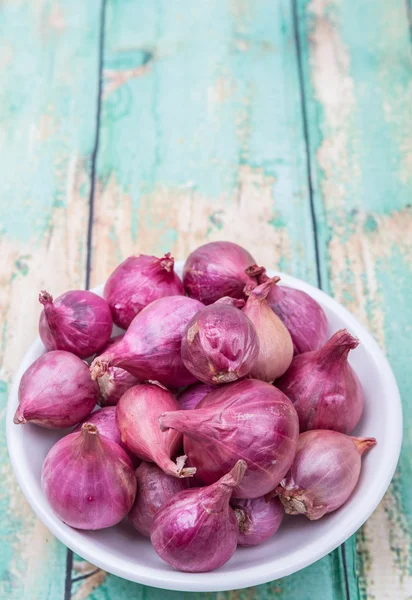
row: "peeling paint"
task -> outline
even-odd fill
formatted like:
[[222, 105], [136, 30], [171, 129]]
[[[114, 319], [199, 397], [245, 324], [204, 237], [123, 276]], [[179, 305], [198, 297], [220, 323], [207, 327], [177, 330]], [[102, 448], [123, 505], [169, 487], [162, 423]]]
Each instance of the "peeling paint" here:
[[151, 63], [149, 62], [134, 68], [125, 70], [113, 70], [105, 69], [103, 76], [105, 81], [104, 82], [103, 97], [105, 98], [130, 80], [134, 78], [136, 79], [151, 71]]
[[101, 586], [104, 582], [106, 580], [107, 574], [106, 572], [99, 569], [96, 573], [92, 575], [88, 578], [75, 585], [76, 589], [72, 595], [72, 600], [87, 600], [93, 592], [95, 590]]
[[[37, 334], [39, 310], [36, 291], [51, 285], [56, 295], [68, 289], [84, 287], [85, 243], [88, 208], [87, 204], [77, 191], [89, 176], [81, 163], [74, 159], [72, 177], [68, 171], [67, 197], [65, 206], [51, 208], [50, 225], [46, 235], [39, 239], [29, 239], [23, 244], [12, 241], [6, 236], [0, 237], [0, 253], [5, 265], [10, 265], [11, 271], [3, 268], [0, 272], [0, 322], [12, 325], [5, 330], [4, 342], [0, 347], [0, 378], [9, 385], [25, 352]], [[23, 598], [34, 597], [35, 590], [49, 589], [50, 597], [60, 596], [63, 583], [64, 565], [66, 550], [37, 519], [21, 493], [13, 474], [7, 455], [4, 426], [6, 398], [1, 397], [0, 464], [1, 484], [0, 503], [3, 519], [9, 524], [0, 531], [2, 551], [3, 569], [7, 569], [10, 577], [0, 580], [0, 597], [10, 597], [12, 585]], [[22, 319], [22, 307], [24, 303], [24, 314]], [[30, 276], [24, 276], [29, 270]]]
[[[217, 204], [223, 207], [216, 213], [216, 201], [203, 196], [191, 188], [170, 189], [159, 186], [153, 193], [141, 197], [138, 220], [141, 225], [137, 243], [133, 242], [130, 233], [132, 203], [130, 196], [117, 186], [114, 177], [110, 178], [104, 189], [99, 188], [97, 201], [100, 208], [95, 225], [99, 238], [107, 241], [103, 246], [94, 238], [93, 243], [93, 255], [92, 286], [104, 281], [119, 261], [131, 254], [142, 252], [155, 253], [171, 251], [177, 259], [182, 259], [200, 244], [221, 239], [237, 242], [252, 250], [257, 262], [279, 268], [283, 261], [290, 261], [291, 245], [286, 227], [278, 227], [274, 237], [273, 220], [276, 216], [276, 199], [274, 195], [274, 178], [265, 175], [263, 170], [242, 166], [239, 170], [239, 183], [231, 198], [223, 197], [218, 200]], [[169, 231], [179, 231], [179, 236], [172, 241], [169, 235]]]
[[351, 180], [360, 174], [350, 142], [354, 132], [353, 115], [355, 104], [354, 83], [349, 73], [350, 63], [348, 52], [341, 38], [339, 30], [330, 18], [328, 9], [334, 5], [334, 0], [312, 0], [307, 10], [314, 18], [314, 24], [309, 38], [311, 46], [310, 62], [315, 95], [324, 113], [323, 135], [321, 144], [317, 152], [317, 161], [324, 174], [321, 181], [322, 197], [333, 206], [335, 211], [345, 209], [346, 205], [345, 201], [348, 190], [348, 172]]

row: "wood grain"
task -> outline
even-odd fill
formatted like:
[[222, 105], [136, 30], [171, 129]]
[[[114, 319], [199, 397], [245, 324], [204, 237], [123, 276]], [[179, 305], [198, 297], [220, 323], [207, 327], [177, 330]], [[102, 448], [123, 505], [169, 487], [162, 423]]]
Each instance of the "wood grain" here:
[[1, 210], [0, 267], [0, 399], [1, 405], [0, 452], [1, 477], [0, 500], [0, 598], [63, 599], [65, 582], [66, 548], [56, 540], [35, 517], [15, 482], [7, 455], [4, 418], [9, 385], [25, 351], [36, 335], [39, 307], [36, 294], [46, 286], [56, 295], [67, 289], [85, 286], [87, 224], [88, 220], [89, 161], [95, 133], [97, 50], [94, 24], [99, 4], [93, 1], [81, 4], [47, 2], [37, 0], [32, 2], [4, 1], [0, 4], [0, 67], [2, 84], [0, 91], [0, 153], [2, 158], [0, 184]]
[[[316, 250], [311, 212], [296, 36], [293, 8], [290, 2], [212, 2], [194, 7], [186, 2], [179, 2], [179, 11], [162, 1], [156, 9], [108, 0], [107, 8], [103, 69], [104, 82], [100, 141], [97, 164], [97, 177], [91, 259], [91, 284], [95, 285], [104, 280], [117, 263], [130, 254], [142, 251], [157, 254], [170, 250], [179, 259], [207, 240], [230, 239], [250, 248], [258, 262], [275, 266], [317, 284]], [[285, 580], [239, 592], [216, 594], [218, 598], [263, 598], [274, 595], [287, 599], [303, 587], [310, 598], [321, 579], [325, 598], [346, 599], [347, 577], [341, 551], [337, 551], [319, 563]], [[116, 590], [136, 589], [109, 574], [90, 594], [96, 600]], [[85, 579], [75, 586], [75, 598], [82, 598], [89, 583]], [[166, 592], [146, 589], [146, 595], [153, 599], [163, 597]], [[179, 593], [167, 592], [170, 597], [181, 597]]]
[[411, 439], [408, 433], [412, 416], [409, 398], [411, 389], [404, 358], [410, 345], [410, 313], [406, 305], [412, 282], [411, 262], [412, 250], [411, 172], [410, 168], [412, 117], [410, 109], [412, 95], [408, 26], [404, 4], [385, 5], [367, 1], [355, 6], [337, 1], [314, 0], [301, 3], [299, 18], [305, 61], [305, 89], [309, 128], [309, 140], [313, 162], [313, 184], [316, 219], [318, 224], [321, 272], [331, 294], [350, 309], [370, 330], [386, 351], [398, 379], [405, 408], [405, 440], [397, 474], [383, 501], [358, 535], [359, 588], [362, 598], [409, 598], [412, 592], [411, 565], [411, 524], [412, 506], [409, 485], [411, 473]]

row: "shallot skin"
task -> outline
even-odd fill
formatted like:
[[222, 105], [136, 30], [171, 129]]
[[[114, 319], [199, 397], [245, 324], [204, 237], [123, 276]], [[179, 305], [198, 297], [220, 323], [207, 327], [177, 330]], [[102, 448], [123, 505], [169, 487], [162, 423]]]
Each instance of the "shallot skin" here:
[[304, 292], [284, 285], [280, 286], [275, 285], [268, 297], [268, 303], [271, 308], [279, 317], [285, 325], [289, 332], [293, 342], [295, 354], [300, 354], [318, 349], [326, 342], [328, 324], [326, 316], [321, 306], [310, 296]]
[[118, 444], [129, 456], [134, 466], [136, 466], [140, 463], [139, 459], [131, 453], [122, 441], [120, 431], [116, 419], [116, 406], [109, 406], [99, 409], [91, 414], [81, 423], [74, 429], [74, 432], [81, 431], [82, 425], [86, 422], [94, 425], [98, 428], [99, 434]]
[[122, 367], [141, 381], [151, 380], [156, 381], [169, 388], [176, 388], [194, 383], [196, 379], [187, 369], [184, 365], [181, 356], [181, 341], [183, 332], [187, 324], [203, 305], [196, 300], [182, 296], [169, 296], [155, 301], [141, 311], [134, 319], [121, 340], [95, 359], [90, 367], [93, 378], [101, 377], [110, 366]]
[[14, 419], [14, 423], [21, 424], [28, 422], [47, 428], [64, 428], [73, 426], [90, 414], [97, 403], [98, 395], [98, 385], [91, 379], [87, 364], [75, 355], [69, 352], [58, 350], [46, 353], [37, 359], [26, 371], [21, 380], [19, 388], [19, 404]]
[[216, 387], [212, 385], [208, 385], [200, 382], [188, 387], [183, 392], [179, 394], [177, 398], [180, 408], [184, 410], [189, 410], [195, 408], [206, 395], [210, 392], [216, 389]]
[[125, 260], [115, 269], [106, 282], [104, 290], [104, 297], [108, 303], [111, 310], [114, 322], [123, 329], [127, 329], [135, 316], [144, 308], [155, 300], [166, 296], [185, 295], [183, 283], [174, 271], [174, 260], [168, 252], [163, 258], [141, 254], [137, 256], [131, 256]]
[[243, 313], [249, 318], [254, 325], [259, 339], [259, 352], [250, 371], [250, 377], [268, 382], [272, 382], [277, 378], [284, 374], [290, 365], [293, 357], [293, 343], [289, 332], [277, 315], [271, 309], [267, 301], [267, 295], [277, 282], [277, 278], [272, 278], [261, 284], [250, 291]]
[[249, 266], [255, 264], [253, 257], [242, 247], [234, 243], [225, 241], [205, 243], [189, 255], [184, 265], [183, 284], [189, 296], [198, 300], [207, 305], [214, 303], [222, 297], [226, 296], [243, 299], [245, 285], [253, 288], [256, 284], [256, 279], [246, 274], [245, 269]]
[[[326, 342], [327, 336], [328, 322], [324, 311], [320, 304], [305, 292], [285, 285], [274, 285], [269, 292], [267, 298], [269, 306], [273, 311], [282, 321], [290, 333], [293, 343], [295, 355], [319, 349]], [[258, 276], [259, 285], [269, 280], [264, 269], [255, 265], [248, 270], [249, 274], [262, 272]]]
[[[139, 383], [137, 378], [127, 371], [119, 367], [109, 367], [105, 373], [100, 377], [97, 380], [99, 388], [99, 404], [102, 406], [115, 406], [118, 402], [121, 396], [130, 388]], [[120, 335], [113, 337], [102, 351], [103, 353], [122, 339], [124, 335]]]
[[359, 422], [363, 411], [364, 403], [364, 393], [360, 382], [356, 374], [348, 362], [348, 352], [358, 346], [359, 341], [345, 330], [340, 330], [334, 334], [326, 344], [319, 350], [295, 356], [291, 365], [285, 375], [276, 381], [276, 386], [285, 393], [294, 405], [298, 413], [301, 432], [314, 429], [328, 429], [350, 434]]
[[166, 474], [155, 464], [143, 462], [136, 470], [137, 490], [135, 502], [128, 516], [135, 529], [144, 536], [150, 537], [150, 531], [154, 517], [163, 504], [179, 492], [188, 488], [189, 482], [188, 478], [183, 478], [179, 479]]
[[130, 388], [139, 383], [139, 380], [129, 372], [119, 367], [109, 367], [102, 377], [97, 380], [100, 392], [99, 395], [99, 404], [102, 406], [116, 406], [122, 395]]
[[136, 491], [136, 481], [131, 460], [118, 444], [99, 434], [97, 428], [92, 424], [84, 423], [81, 431], [72, 433], [59, 440], [51, 449], [47, 455], [42, 468], [41, 483], [43, 491], [52, 509], [63, 522], [77, 529], [94, 530], [110, 527], [120, 522], [129, 512], [134, 502]]
[[337, 509], [345, 503], [351, 495], [359, 479], [361, 468], [361, 455], [376, 444], [376, 438], [361, 438], [348, 436], [339, 432], [321, 429], [304, 432], [300, 436], [296, 455], [290, 470], [275, 491], [278, 495], [287, 513], [293, 515], [304, 514], [311, 520], [316, 520]]
[[239, 309], [227, 304], [217, 302], [212, 305], [204, 307], [192, 318], [183, 334], [181, 347], [182, 359], [186, 367], [194, 376], [205, 384], [214, 385], [234, 381], [245, 376], [251, 371], [259, 352], [259, 340], [254, 325]]
[[280, 526], [284, 515], [284, 511], [281, 503], [278, 498], [265, 499], [264, 497], [250, 499], [232, 499], [231, 505], [235, 512], [238, 522], [238, 544], [244, 546], [254, 546], [262, 543], [274, 535]]
[[246, 465], [244, 461], [239, 460], [231, 471], [215, 483], [207, 487], [179, 492], [163, 505], [157, 513], [154, 519], [151, 530], [151, 541], [155, 550], [162, 559], [180, 571], [189, 572], [207, 572], [218, 568], [227, 562], [236, 551], [238, 529], [237, 520], [233, 511], [229, 506], [229, 502], [232, 489], [241, 481]]
[[207, 485], [216, 481], [231, 468], [239, 457], [246, 461], [248, 469], [240, 485], [233, 490], [233, 498], [254, 498], [265, 495], [282, 480], [292, 463], [298, 439], [299, 431], [298, 417], [292, 404], [284, 394], [268, 383], [252, 379], [246, 379], [221, 386], [206, 396], [195, 409], [188, 411], [177, 411], [164, 413], [159, 420], [162, 429], [172, 428], [184, 434], [184, 448], [189, 464], [197, 469], [196, 477]]
[[176, 455], [182, 444], [182, 436], [179, 432], [171, 430], [165, 433], [160, 430], [158, 418], [166, 410], [178, 410], [178, 403], [172, 394], [166, 389], [154, 383], [133, 386], [123, 395], [116, 408], [116, 418], [121, 435], [121, 439], [128, 449], [143, 460], [155, 462], [163, 471], [175, 477], [193, 476], [195, 469], [182, 468], [186, 457], [179, 457], [178, 464], [174, 463], [171, 458]]
[[39, 295], [39, 302], [44, 306], [39, 321], [39, 333], [43, 343], [48, 351], [57, 350], [63, 350], [71, 352], [81, 358], [90, 357], [106, 345], [111, 335], [113, 323], [110, 309], [105, 300], [92, 292], [85, 290], [73, 290], [60, 295], [55, 301], [47, 291], [42, 291]]

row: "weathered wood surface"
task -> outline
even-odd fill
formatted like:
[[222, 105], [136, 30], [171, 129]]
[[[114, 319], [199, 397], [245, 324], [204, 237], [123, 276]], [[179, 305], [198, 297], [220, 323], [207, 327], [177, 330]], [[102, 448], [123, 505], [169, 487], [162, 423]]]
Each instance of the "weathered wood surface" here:
[[341, 0], [211, 0], [207, 2], [108, 0], [2, 0], [0, 7], [0, 145], [1, 149], [0, 374], [1, 417], [4, 421], [8, 386], [27, 346], [35, 335], [38, 313], [36, 291], [51, 283], [53, 293], [103, 281], [115, 264], [134, 251], [159, 253], [170, 249], [178, 259], [205, 240], [230, 239], [249, 247], [258, 259], [321, 286], [347, 306], [366, 324], [387, 352], [400, 385], [405, 409], [405, 442], [397, 475], [383, 502], [358, 535], [323, 560], [288, 578], [242, 591], [211, 594], [183, 594], [145, 588], [104, 573], [69, 552], [35, 519], [15, 483], [8, 461], [3, 426], [0, 431], [0, 598], [46, 600], [126, 598], [281, 599], [324, 600], [406, 599], [412, 596], [411, 562], [412, 470], [410, 347], [411, 328], [410, 291], [412, 284], [412, 148], [410, 43], [406, 2], [345, 2]]

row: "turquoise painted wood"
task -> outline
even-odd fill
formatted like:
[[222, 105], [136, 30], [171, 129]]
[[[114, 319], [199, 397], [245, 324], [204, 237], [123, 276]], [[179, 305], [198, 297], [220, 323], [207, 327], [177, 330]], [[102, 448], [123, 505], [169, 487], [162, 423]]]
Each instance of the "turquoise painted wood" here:
[[37, 520], [17, 487], [7, 455], [4, 418], [9, 385], [27, 346], [35, 338], [39, 311], [36, 297], [39, 290], [50, 284], [58, 294], [68, 287], [84, 287], [86, 279], [86, 251], [90, 170], [89, 166], [96, 128], [96, 96], [98, 73], [98, 25], [100, 3], [93, 0], [74, 3], [37, 0], [23, 2], [1, 1], [0, 8], [0, 173], [0, 415], [1, 419], [0, 436], [0, 598], [55, 600], [65, 596], [66, 549]]
[[[397, 475], [382, 504], [360, 532], [339, 549], [312, 566], [287, 578], [245, 590], [212, 594], [184, 594], [146, 588], [109, 575], [67, 551], [35, 519], [18, 490], [8, 462], [4, 436], [0, 437], [0, 541], [0, 598], [63, 600], [198, 598], [202, 600], [278, 599], [362, 600], [387, 597], [405, 599], [412, 595], [410, 526], [412, 513], [411, 422], [409, 363], [411, 331], [409, 297], [412, 281], [411, 155], [411, 75], [407, 9], [404, 1], [351, 3], [340, 0], [216, 0], [194, 4], [188, 0], [136, 2], [132, 0], [33, 0], [4, 0], [0, 5], [0, 110], [1, 178], [0, 265], [0, 395], [2, 419], [11, 377], [35, 332], [38, 313], [35, 292], [52, 282], [54, 292], [103, 281], [118, 262], [133, 252], [158, 253], [170, 250], [180, 259], [205, 240], [230, 239], [247, 246], [260, 262], [277, 267], [320, 286], [346, 305], [368, 326], [388, 353], [399, 382], [405, 405], [405, 443]], [[23, 320], [20, 299], [28, 298]]]
[[300, 2], [298, 16], [303, 55], [305, 105], [307, 109], [308, 133], [322, 281], [327, 291], [344, 304], [369, 328], [386, 351], [400, 386], [405, 416], [404, 443], [397, 474], [383, 502], [358, 535], [358, 557], [359, 589], [362, 597], [407, 598], [411, 595], [411, 531], [412, 499], [410, 491], [411, 463], [411, 383], [406, 363], [410, 354], [411, 313], [407, 301], [412, 283], [411, 263], [412, 249], [411, 171], [410, 167], [412, 118], [410, 108], [412, 97], [409, 35], [405, 9], [402, 4], [369, 2], [354, 3]]

